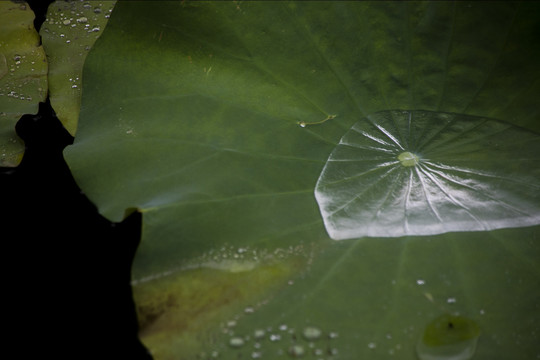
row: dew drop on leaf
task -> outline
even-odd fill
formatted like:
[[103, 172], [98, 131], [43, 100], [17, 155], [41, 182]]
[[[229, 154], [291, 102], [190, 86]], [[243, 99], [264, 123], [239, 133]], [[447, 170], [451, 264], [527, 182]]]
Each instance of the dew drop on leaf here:
[[243, 346], [245, 342], [244, 341], [242, 338], [238, 337], [234, 337], [229, 340], [229, 344], [231, 347], [238, 348]]
[[311, 326], [307, 326], [309, 327], [304, 328], [303, 333], [302, 331], [303, 336], [306, 340], [311, 341], [317, 340], [321, 337], [322, 333], [322, 332], [319, 328]]

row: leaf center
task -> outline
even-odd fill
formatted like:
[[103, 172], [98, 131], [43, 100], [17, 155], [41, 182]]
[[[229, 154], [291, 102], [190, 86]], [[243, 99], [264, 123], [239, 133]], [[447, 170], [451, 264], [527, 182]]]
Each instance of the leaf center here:
[[417, 165], [419, 162], [419, 157], [416, 155], [410, 152], [403, 152], [398, 156], [398, 160], [402, 163], [400, 164], [407, 167], [411, 167]]

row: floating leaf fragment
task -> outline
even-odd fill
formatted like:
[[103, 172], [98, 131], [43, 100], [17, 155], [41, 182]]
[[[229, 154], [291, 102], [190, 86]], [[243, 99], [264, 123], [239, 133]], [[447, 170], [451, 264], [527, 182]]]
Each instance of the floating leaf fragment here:
[[417, 345], [417, 354], [420, 360], [466, 360], [471, 359], [474, 354], [480, 333], [478, 325], [472, 320], [462, 316], [455, 316], [446, 314], [437, 318], [428, 324], [422, 337]]

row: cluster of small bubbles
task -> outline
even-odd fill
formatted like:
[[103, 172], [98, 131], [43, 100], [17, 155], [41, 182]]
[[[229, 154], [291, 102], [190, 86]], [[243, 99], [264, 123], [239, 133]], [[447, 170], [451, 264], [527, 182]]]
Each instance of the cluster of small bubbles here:
[[[262, 262], [266, 263], [270, 263], [277, 260], [285, 260], [293, 256], [311, 257], [312, 253], [307, 253], [303, 246], [293, 246], [286, 248], [279, 248], [274, 250], [262, 249], [254, 249], [247, 246], [236, 247], [231, 245], [225, 245], [217, 249], [212, 249], [199, 257], [190, 261], [183, 266], [184, 268], [213, 267], [225, 261], [235, 261], [235, 264], [248, 264], [250, 263], [254, 265]], [[292, 279], [288, 284], [293, 285]]]

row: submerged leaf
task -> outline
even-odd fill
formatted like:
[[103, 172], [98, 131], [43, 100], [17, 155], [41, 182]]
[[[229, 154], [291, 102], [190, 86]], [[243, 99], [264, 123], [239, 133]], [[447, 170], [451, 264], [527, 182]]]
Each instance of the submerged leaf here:
[[329, 236], [336, 240], [370, 236], [375, 237], [437, 234], [452, 231], [475, 231], [535, 225], [540, 223], [540, 135], [499, 121], [465, 115], [422, 111], [386, 111], [371, 115], [355, 124], [342, 138], [330, 156], [317, 183], [315, 193]]

